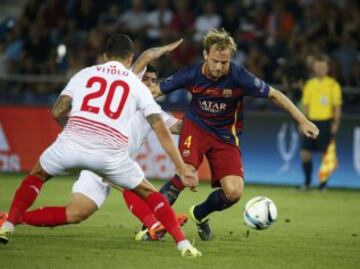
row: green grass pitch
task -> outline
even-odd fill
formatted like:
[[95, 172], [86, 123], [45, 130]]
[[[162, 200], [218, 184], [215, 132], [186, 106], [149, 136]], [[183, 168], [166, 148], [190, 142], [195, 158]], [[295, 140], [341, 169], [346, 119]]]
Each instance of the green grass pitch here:
[[[324, 193], [313, 191], [309, 193], [300, 193], [291, 188], [247, 185], [241, 201], [232, 208], [221, 213], [217, 212], [211, 215], [211, 225], [216, 238], [210, 242], [199, 241], [194, 224], [190, 220], [184, 228], [190, 240], [195, 239], [195, 244], [203, 253], [203, 257], [196, 259], [185, 259], [180, 257], [171, 238], [167, 236], [165, 242], [137, 242], [133, 240], [134, 231], [141, 225], [128, 211], [119, 193], [114, 190], [102, 208], [88, 220], [78, 225], [58, 227], [54, 229], [18, 226], [15, 234], [7, 246], [0, 245], [0, 268], [144, 268], [186, 269], [191, 268], [307, 268], [360, 268], [360, 192], [348, 190], [330, 190]], [[245, 201], [257, 195], [269, 196], [276, 203], [279, 215], [278, 220], [270, 229], [262, 231], [251, 230], [243, 224], [242, 214]], [[66, 178], [54, 178], [45, 185], [33, 208], [45, 205], [64, 205], [69, 199], [73, 180]], [[14, 192], [22, 178], [21, 175], [0, 174], [0, 210], [7, 210]], [[208, 184], [201, 184], [197, 193], [185, 191], [175, 205], [176, 212], [185, 212], [192, 204], [200, 202], [209, 194], [210, 188]], [[161, 182], [155, 182], [156, 187], [160, 186]]]

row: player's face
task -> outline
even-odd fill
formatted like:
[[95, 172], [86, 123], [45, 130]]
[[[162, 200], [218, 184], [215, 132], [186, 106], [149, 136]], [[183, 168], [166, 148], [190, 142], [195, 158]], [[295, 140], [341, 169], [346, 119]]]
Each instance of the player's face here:
[[155, 86], [158, 78], [156, 73], [152, 72], [147, 72], [143, 75], [142, 82], [148, 87]]
[[313, 68], [314, 72], [317, 77], [322, 77], [327, 75], [329, 69], [328, 65], [326, 61], [317, 61], [315, 60], [313, 64]]
[[206, 66], [207, 66], [207, 70], [210, 76], [215, 79], [219, 79], [221, 77], [225, 75], [229, 72], [230, 63], [231, 59], [231, 50], [227, 48], [222, 50], [212, 46], [207, 54], [205, 51], [204, 57]]

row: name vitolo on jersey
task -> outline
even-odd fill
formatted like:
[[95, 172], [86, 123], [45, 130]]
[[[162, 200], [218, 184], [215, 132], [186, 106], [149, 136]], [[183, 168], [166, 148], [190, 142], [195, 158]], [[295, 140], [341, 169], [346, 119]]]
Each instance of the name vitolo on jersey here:
[[86, 68], [77, 73], [69, 82], [61, 94], [72, 97], [72, 107], [69, 116], [69, 120], [61, 135], [69, 139], [74, 139], [79, 143], [90, 145], [93, 147], [104, 147], [113, 149], [126, 148], [128, 141], [129, 125], [130, 119], [134, 116], [136, 111], [140, 110], [143, 114], [145, 118], [151, 114], [162, 112], [159, 105], [155, 102], [147, 87], [141, 82], [138, 77], [120, 63], [115, 61], [111, 61], [104, 64]]

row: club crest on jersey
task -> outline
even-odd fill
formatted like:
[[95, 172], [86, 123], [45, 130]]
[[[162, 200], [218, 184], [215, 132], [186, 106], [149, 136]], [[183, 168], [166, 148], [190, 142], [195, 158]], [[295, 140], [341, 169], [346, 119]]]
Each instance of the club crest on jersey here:
[[185, 157], [189, 157], [190, 155], [190, 150], [189, 149], [185, 149], [184, 151], [183, 149], [182, 156]]
[[202, 110], [209, 112], [216, 113], [218, 113], [226, 110], [226, 105], [225, 103], [221, 103], [209, 101], [203, 100], [204, 101], [199, 101], [199, 104]]
[[254, 82], [255, 86], [259, 88], [261, 86], [261, 82], [259, 78], [255, 78]]
[[228, 98], [232, 97], [233, 95], [233, 93], [231, 89], [224, 89], [223, 92], [223, 97]]

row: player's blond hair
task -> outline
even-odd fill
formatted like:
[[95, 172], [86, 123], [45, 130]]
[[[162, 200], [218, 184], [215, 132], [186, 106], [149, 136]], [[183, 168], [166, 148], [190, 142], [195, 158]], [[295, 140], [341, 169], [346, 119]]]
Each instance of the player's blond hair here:
[[204, 49], [208, 54], [211, 48], [214, 44], [216, 47], [216, 49], [224, 50], [225, 49], [230, 49], [232, 56], [236, 53], [237, 47], [237, 46], [230, 34], [223, 29], [220, 30], [215, 29], [208, 31], [208, 33], [204, 36], [203, 41], [203, 45]]

